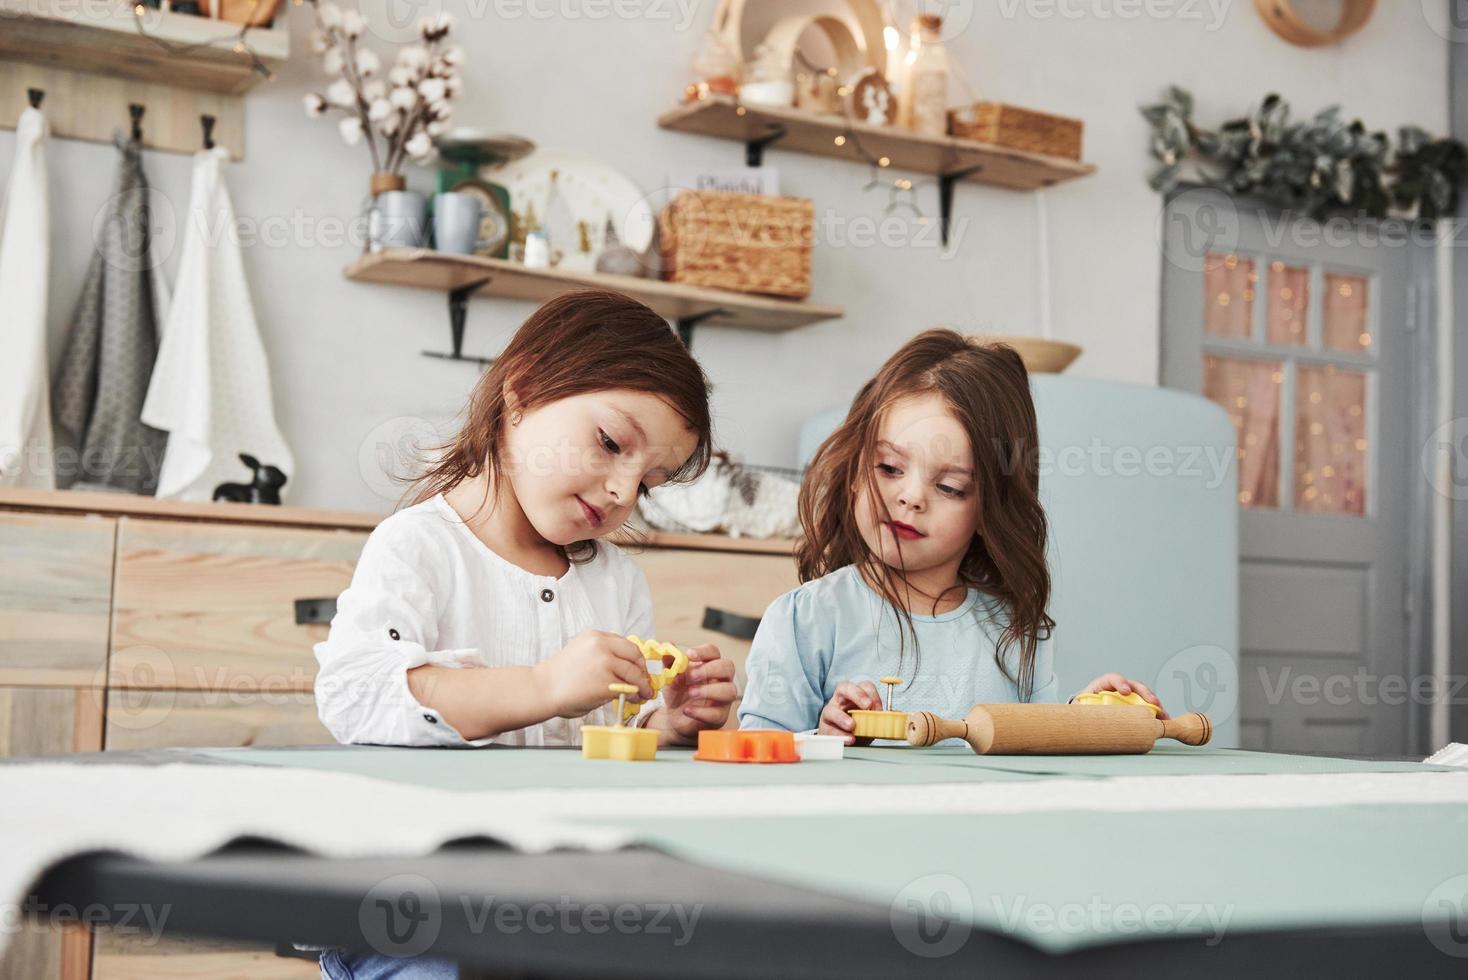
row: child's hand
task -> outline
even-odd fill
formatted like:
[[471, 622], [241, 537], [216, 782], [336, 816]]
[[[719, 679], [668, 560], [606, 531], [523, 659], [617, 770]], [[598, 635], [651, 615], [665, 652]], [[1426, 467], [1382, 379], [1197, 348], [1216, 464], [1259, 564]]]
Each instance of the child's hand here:
[[648, 727], [668, 732], [670, 744], [693, 744], [700, 730], [721, 728], [727, 721], [737, 690], [734, 680], [735, 671], [733, 662], [722, 658], [717, 647], [711, 643], [688, 649], [689, 667], [662, 690], [663, 706], [652, 714], [647, 723]]
[[[854, 721], [848, 712], [853, 709], [882, 710], [881, 698], [874, 684], [866, 680], [859, 684], [844, 681], [839, 683], [832, 698], [822, 710], [818, 727], [818, 734], [846, 736], [845, 745], [855, 744]], [[863, 739], [864, 743], [870, 740]]]
[[[1120, 673], [1110, 672], [1095, 679], [1077, 694], [1105, 691], [1115, 691], [1122, 694], [1128, 694], [1134, 691], [1142, 696], [1147, 701], [1162, 709], [1161, 702], [1148, 687], [1140, 682], [1128, 679]], [[1158, 719], [1167, 719], [1171, 716], [1163, 708], [1158, 715]]]
[[533, 668], [548, 698], [548, 707], [555, 717], [578, 718], [607, 703], [615, 697], [608, 689], [612, 683], [636, 684], [644, 701], [653, 697], [645, 660], [637, 646], [618, 634], [588, 629], [578, 635], [559, 652]]

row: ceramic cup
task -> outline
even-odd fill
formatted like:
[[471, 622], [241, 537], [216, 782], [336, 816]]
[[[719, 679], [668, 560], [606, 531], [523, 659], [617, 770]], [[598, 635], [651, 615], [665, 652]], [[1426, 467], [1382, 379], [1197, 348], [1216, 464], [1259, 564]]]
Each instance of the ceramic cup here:
[[387, 191], [377, 195], [369, 215], [369, 233], [371, 245], [374, 251], [390, 247], [422, 247], [426, 244], [427, 218], [427, 201], [422, 193], [406, 191]]
[[480, 238], [481, 223], [484, 215], [482, 200], [472, 195], [461, 192], [442, 192], [434, 196], [433, 221], [435, 246], [438, 251], [463, 255], [473, 254], [483, 243]]

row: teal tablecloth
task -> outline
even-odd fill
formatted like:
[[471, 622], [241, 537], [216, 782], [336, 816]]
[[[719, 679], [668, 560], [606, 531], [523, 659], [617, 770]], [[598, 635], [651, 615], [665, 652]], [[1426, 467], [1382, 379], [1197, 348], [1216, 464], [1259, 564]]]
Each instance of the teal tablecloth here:
[[[1229, 808], [1225, 798], [1215, 810], [1116, 812], [1082, 810], [970, 815], [875, 815], [734, 817], [689, 821], [628, 819], [598, 812], [595, 822], [633, 829], [640, 840], [696, 862], [868, 900], [894, 909], [930, 913], [967, 926], [1001, 932], [1053, 953], [1146, 937], [1199, 936], [1226, 941], [1230, 933], [1329, 926], [1421, 925], [1468, 906], [1468, 806], [1378, 803], [1327, 807]], [[1362, 761], [1163, 745], [1142, 756], [978, 757], [966, 749], [853, 748], [842, 762], [765, 766], [696, 763], [687, 750], [662, 750], [654, 763], [625, 764], [583, 759], [573, 750], [432, 750], [384, 747], [196, 750], [213, 760], [352, 773], [403, 783], [461, 790], [723, 787], [868, 785], [887, 796], [921, 784], [986, 784], [1002, 794], [1005, 784], [1067, 777], [1100, 780], [1127, 776], [1363, 774], [1440, 773], [1447, 779], [1464, 778], [1461, 770], [1411, 763]], [[904, 939], [921, 945], [944, 932], [936, 930]]]

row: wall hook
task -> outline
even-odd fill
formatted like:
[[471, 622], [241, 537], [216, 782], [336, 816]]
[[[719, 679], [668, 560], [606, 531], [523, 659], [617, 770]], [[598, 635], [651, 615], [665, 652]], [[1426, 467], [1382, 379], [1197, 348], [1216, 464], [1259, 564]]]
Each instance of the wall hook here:
[[493, 277], [486, 277], [479, 280], [471, 282], [450, 291], [448, 295], [452, 345], [452, 353], [422, 351], [424, 356], [456, 361], [472, 362], [485, 366], [493, 363], [494, 358], [484, 358], [462, 355], [462, 348], [467, 312], [468, 301], [474, 293], [491, 281]]
[[216, 117], [208, 114], [202, 114], [200, 119], [203, 137], [203, 146], [205, 150], [212, 150], [215, 145], [212, 134], [216, 121]]
[[45, 96], [44, 90], [32, 87], [28, 89], [28, 97], [30, 106], [35, 109], [39, 109]]
[[142, 138], [141, 122], [146, 109], [142, 104], [134, 103], [130, 103], [128, 108], [132, 123], [131, 134], [132, 141], [141, 142]]

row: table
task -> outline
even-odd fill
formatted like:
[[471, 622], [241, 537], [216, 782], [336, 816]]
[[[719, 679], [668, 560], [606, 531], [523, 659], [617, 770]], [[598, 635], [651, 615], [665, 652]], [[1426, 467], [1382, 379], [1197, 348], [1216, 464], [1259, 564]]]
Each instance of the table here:
[[[124, 906], [129, 903], [170, 904], [168, 931], [275, 943], [304, 942], [362, 948], [381, 939], [361, 911], [384, 882], [409, 874], [433, 882], [440, 902], [428, 951], [460, 961], [466, 977], [517, 974], [540, 976], [887, 977], [920, 971], [931, 976], [1134, 976], [1143, 970], [1185, 970], [1193, 976], [1283, 976], [1334, 970], [1347, 975], [1461, 976], [1466, 961], [1431, 941], [1422, 923], [1360, 923], [1350, 927], [1290, 927], [1227, 932], [1214, 944], [1207, 937], [1156, 938], [1145, 935], [1057, 955], [998, 932], [923, 917], [924, 905], [880, 904], [845, 891], [782, 880], [751, 866], [691, 859], [670, 837], [668, 848], [643, 847], [609, 853], [519, 854], [482, 841], [463, 841], [435, 853], [413, 858], [331, 860], [248, 839], [193, 861], [163, 864], [108, 853], [77, 857], [51, 868], [35, 890], [41, 902]], [[282, 752], [166, 750], [67, 757], [79, 764], [188, 762], [232, 766], [228, 758], [280, 759]], [[574, 767], [563, 749], [444, 757], [447, 765]], [[1440, 851], [1443, 875], [1468, 871], [1463, 841], [1406, 840], [1392, 846]], [[360, 765], [377, 750], [360, 746], [300, 750], [315, 766]], [[1259, 868], [1259, 889], [1280, 889], [1292, 874], [1290, 867]], [[830, 824], [830, 847], [848, 847], [855, 818]], [[485, 918], [486, 893], [501, 907], [522, 910], [520, 920]], [[1267, 770], [1278, 757], [1210, 755], [1233, 767], [1237, 758]], [[1036, 777], [1013, 767], [988, 787]], [[1172, 766], [1167, 753], [1160, 754], [1139, 764], [1162, 770]], [[1133, 764], [1128, 759], [1084, 760], [1102, 769]], [[1077, 828], [1099, 817], [1065, 813]], [[1354, 807], [1336, 817], [1347, 823], [1369, 807]], [[1266, 813], [1231, 821], [1267, 825]], [[1189, 871], [1174, 866], [1155, 873], [1172, 877]], [[620, 923], [607, 921], [619, 910], [631, 910]]]

